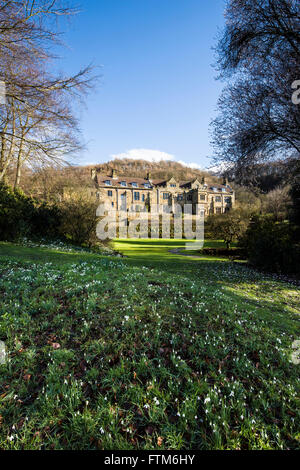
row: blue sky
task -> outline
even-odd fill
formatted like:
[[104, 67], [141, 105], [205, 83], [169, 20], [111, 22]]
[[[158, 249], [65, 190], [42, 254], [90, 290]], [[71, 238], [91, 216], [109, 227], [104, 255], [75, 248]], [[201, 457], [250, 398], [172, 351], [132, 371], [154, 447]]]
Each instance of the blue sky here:
[[69, 73], [75, 73], [82, 65], [91, 63], [100, 66], [101, 79], [97, 90], [87, 99], [87, 107], [81, 113], [81, 125], [88, 150], [76, 161], [81, 164], [101, 163], [109, 160], [115, 155], [138, 157], [143, 155], [147, 158], [168, 158], [169, 153], [174, 160], [206, 166], [211, 164], [207, 157], [212, 155], [208, 128], [210, 120], [214, 115], [222, 84], [215, 80], [216, 73], [212, 66], [214, 59], [212, 48], [219, 30], [223, 27], [224, 0], [81, 0], [82, 12], [67, 26], [64, 40], [69, 48], [60, 51], [60, 68]]

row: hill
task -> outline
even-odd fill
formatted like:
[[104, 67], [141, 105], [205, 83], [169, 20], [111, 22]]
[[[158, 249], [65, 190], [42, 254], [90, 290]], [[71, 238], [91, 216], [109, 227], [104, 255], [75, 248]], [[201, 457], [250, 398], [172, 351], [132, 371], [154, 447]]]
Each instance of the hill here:
[[91, 175], [91, 170], [95, 168], [104, 173], [109, 173], [113, 167], [120, 176], [145, 177], [149, 171], [153, 179], [167, 179], [173, 176], [179, 181], [182, 181], [205, 177], [211, 182], [217, 182], [221, 180], [205, 171], [189, 168], [177, 162], [170, 161], [152, 162], [141, 160], [135, 160], [125, 159], [123, 160], [115, 160], [102, 164], [83, 166], [72, 166], [39, 168], [34, 170], [28, 168], [24, 171], [21, 183], [21, 187], [25, 193], [33, 196], [37, 196], [47, 200], [54, 198], [61, 194], [64, 187], [78, 189], [92, 184]]
[[[135, 160], [127, 159], [117, 160], [117, 159], [104, 164], [93, 166], [101, 171], [108, 172], [112, 168], [116, 169], [119, 174], [123, 176], [128, 175], [138, 177], [144, 177], [149, 171], [154, 179], [167, 179], [173, 176], [178, 180], [187, 180], [195, 178], [202, 178], [203, 176], [210, 177], [211, 181], [216, 179], [207, 172], [190, 168], [177, 162], [169, 161], [151, 162], [143, 160]], [[89, 169], [93, 167], [85, 167]]]

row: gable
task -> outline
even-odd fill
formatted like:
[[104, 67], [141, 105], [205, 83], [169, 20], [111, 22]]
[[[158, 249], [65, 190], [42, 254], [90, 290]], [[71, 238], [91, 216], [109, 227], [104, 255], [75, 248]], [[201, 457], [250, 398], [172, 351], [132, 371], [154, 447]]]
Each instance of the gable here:
[[167, 182], [166, 180], [166, 185], [170, 187], [170, 186], [175, 185], [177, 186], [175, 187], [179, 186], [179, 185], [175, 178], [174, 177], [170, 178]]
[[199, 188], [202, 186], [202, 185], [198, 179], [196, 179], [191, 182], [191, 187], [192, 189]]

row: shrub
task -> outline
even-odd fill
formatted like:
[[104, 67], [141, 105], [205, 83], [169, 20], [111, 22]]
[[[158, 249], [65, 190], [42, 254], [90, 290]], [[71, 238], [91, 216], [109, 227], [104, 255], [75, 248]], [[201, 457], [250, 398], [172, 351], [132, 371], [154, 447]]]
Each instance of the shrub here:
[[294, 177], [294, 180], [290, 190], [290, 194], [292, 201], [292, 209], [291, 218], [294, 223], [297, 224], [299, 230], [300, 224], [300, 174], [299, 174]]
[[34, 204], [32, 200], [24, 195], [19, 191], [13, 192], [11, 188], [1, 183], [0, 190], [0, 240], [15, 240], [21, 236], [28, 235], [31, 230], [30, 223], [34, 210]]
[[223, 240], [226, 244], [228, 250], [231, 244], [239, 238], [245, 231], [247, 227], [248, 222], [246, 218], [238, 211], [230, 211], [230, 212], [220, 215], [211, 216], [207, 222], [208, 233], [214, 238]]
[[97, 240], [96, 235], [97, 217], [96, 215], [97, 203], [83, 194], [75, 193], [62, 202], [60, 206], [61, 215], [60, 232], [63, 236], [74, 244], [91, 246], [96, 244]]
[[51, 206], [45, 203], [40, 204], [35, 200], [27, 196], [19, 190], [15, 191], [5, 184], [0, 184], [0, 240], [13, 241], [25, 236], [30, 237], [37, 237], [41, 236], [46, 237], [58, 235], [58, 228], [60, 224], [60, 214], [59, 209], [55, 206]]
[[225, 248], [221, 248], [215, 247], [217, 248], [204, 248], [198, 252], [202, 255], [217, 256], [224, 256], [237, 259], [245, 259], [245, 251], [241, 247], [237, 248], [231, 248], [229, 249]]
[[272, 217], [262, 216], [254, 216], [245, 234], [240, 240], [240, 246], [245, 249], [250, 263], [256, 267], [264, 270], [282, 273], [294, 273], [299, 272], [300, 252], [299, 244], [296, 243], [295, 234], [295, 228], [287, 222], [276, 222]]

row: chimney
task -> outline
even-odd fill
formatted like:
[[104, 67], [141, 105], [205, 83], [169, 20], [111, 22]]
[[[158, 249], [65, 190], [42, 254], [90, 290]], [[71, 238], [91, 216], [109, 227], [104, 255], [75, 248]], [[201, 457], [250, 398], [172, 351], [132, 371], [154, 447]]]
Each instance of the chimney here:
[[206, 185], [206, 178], [204, 177], [203, 176], [201, 182], [203, 186]]
[[227, 177], [224, 177], [223, 181], [223, 185], [226, 186], [230, 185], [229, 184], [228, 179]]
[[113, 179], [117, 179], [117, 171], [114, 169], [112, 169], [111, 176]]
[[147, 173], [147, 178], [145, 178], [149, 181], [151, 181], [151, 176], [152, 176], [150, 172]]
[[97, 179], [96, 170], [94, 167], [92, 170], [91, 168], [91, 177], [94, 182], [96, 182]]

